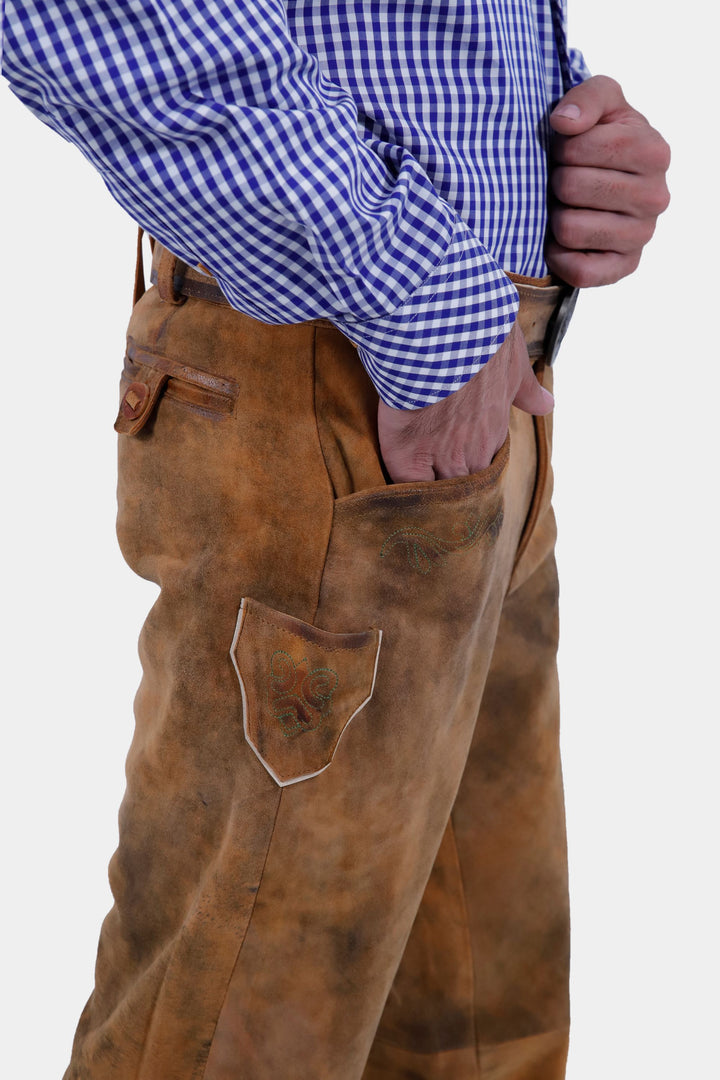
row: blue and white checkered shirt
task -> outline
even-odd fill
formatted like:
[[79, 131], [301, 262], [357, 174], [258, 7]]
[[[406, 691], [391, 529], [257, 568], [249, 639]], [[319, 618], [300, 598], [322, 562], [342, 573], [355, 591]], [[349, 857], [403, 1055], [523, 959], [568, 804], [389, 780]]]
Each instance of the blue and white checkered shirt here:
[[580, 56], [567, 51], [562, 0], [186, 0], [4, 0], [3, 72], [15, 93], [40, 119], [77, 146], [99, 171], [111, 193], [139, 224], [190, 265], [201, 263], [215, 275], [233, 307], [265, 322], [282, 323], [327, 317], [350, 337], [384, 401], [401, 409], [426, 405], [457, 389], [493, 355], [512, 327], [517, 307], [516, 290], [503, 271], [542, 276], [549, 109], [568, 86], [586, 76]]

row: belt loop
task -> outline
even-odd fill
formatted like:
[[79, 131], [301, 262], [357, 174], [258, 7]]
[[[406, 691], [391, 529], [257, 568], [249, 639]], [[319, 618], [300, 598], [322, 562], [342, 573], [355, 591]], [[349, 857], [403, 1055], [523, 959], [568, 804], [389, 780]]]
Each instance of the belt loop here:
[[167, 248], [163, 247], [157, 271], [157, 287], [161, 300], [179, 306], [185, 302], [186, 297], [176, 292], [175, 287], [176, 268], [178, 260]]
[[143, 228], [138, 228], [136, 262], [133, 301], [133, 307], [141, 299], [146, 290], [142, 242], [144, 234]]

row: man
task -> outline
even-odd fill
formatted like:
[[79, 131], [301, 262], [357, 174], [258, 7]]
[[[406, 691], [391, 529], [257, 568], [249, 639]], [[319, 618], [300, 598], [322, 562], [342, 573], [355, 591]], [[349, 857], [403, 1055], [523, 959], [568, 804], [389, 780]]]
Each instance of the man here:
[[[562, 1077], [567, 1035], [567, 914], [555, 675], [556, 599], [550, 495], [548, 366], [570, 293], [542, 277], [547, 267], [572, 286], [607, 283], [632, 271], [665, 203], [666, 146], [607, 79], [570, 86], [583, 69], [566, 51], [560, 9], [551, 4], [339, 4], [283, 4], [5, 4], [5, 72], [23, 100], [92, 159], [117, 198], [155, 238], [155, 289], [140, 295], [131, 324], [120, 414], [120, 541], [131, 566], [163, 587], [141, 638], [144, 673], [112, 879], [116, 903], [103, 928], [94, 993], [80, 1022], [68, 1078], [463, 1076]], [[547, 114], [557, 99], [549, 240], [544, 260]]]

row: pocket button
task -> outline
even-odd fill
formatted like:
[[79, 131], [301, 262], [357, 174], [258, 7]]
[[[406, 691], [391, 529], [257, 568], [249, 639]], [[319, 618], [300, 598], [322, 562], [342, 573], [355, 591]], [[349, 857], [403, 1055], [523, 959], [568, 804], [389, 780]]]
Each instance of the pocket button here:
[[143, 380], [134, 380], [127, 386], [122, 395], [114, 429], [121, 435], [137, 435], [149, 421], [155, 406], [168, 380], [168, 372], [142, 367], [139, 373]]
[[138, 382], [133, 382], [126, 390], [121, 403], [121, 410], [124, 416], [130, 420], [135, 420], [139, 418], [147, 407], [150, 396], [150, 389], [146, 384]]

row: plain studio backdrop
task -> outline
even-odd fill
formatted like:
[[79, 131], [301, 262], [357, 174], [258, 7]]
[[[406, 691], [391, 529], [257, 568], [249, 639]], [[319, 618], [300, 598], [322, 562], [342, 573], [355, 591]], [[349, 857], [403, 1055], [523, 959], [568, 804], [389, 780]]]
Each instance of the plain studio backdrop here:
[[[657, 1080], [717, 1076], [716, 1040], [718, 943], [717, 822], [718, 630], [716, 413], [719, 392], [716, 320], [705, 311], [718, 248], [715, 96], [705, 42], [716, 42], [718, 25], [697, 24], [697, 7], [618, 0], [571, 0], [571, 41], [583, 49], [592, 71], [616, 75], [630, 100], [664, 133], [675, 152], [670, 181], [673, 199], [636, 275], [614, 287], [584, 294], [557, 365], [555, 468], [562, 598], [561, 679], [573, 914], [573, 1037], [568, 1080]], [[14, 1080], [53, 1080], [63, 1075], [77, 1018], [90, 990], [99, 925], [111, 902], [105, 868], [117, 841], [117, 811], [124, 789], [123, 765], [132, 732], [132, 697], [140, 676], [135, 639], [156, 591], [125, 568], [114, 537], [115, 434], [118, 380], [131, 298], [135, 229], [79, 154], [21, 107], [2, 83], [2, 438], [3, 704], [5, 740], [2, 758], [4, 1074]]]

